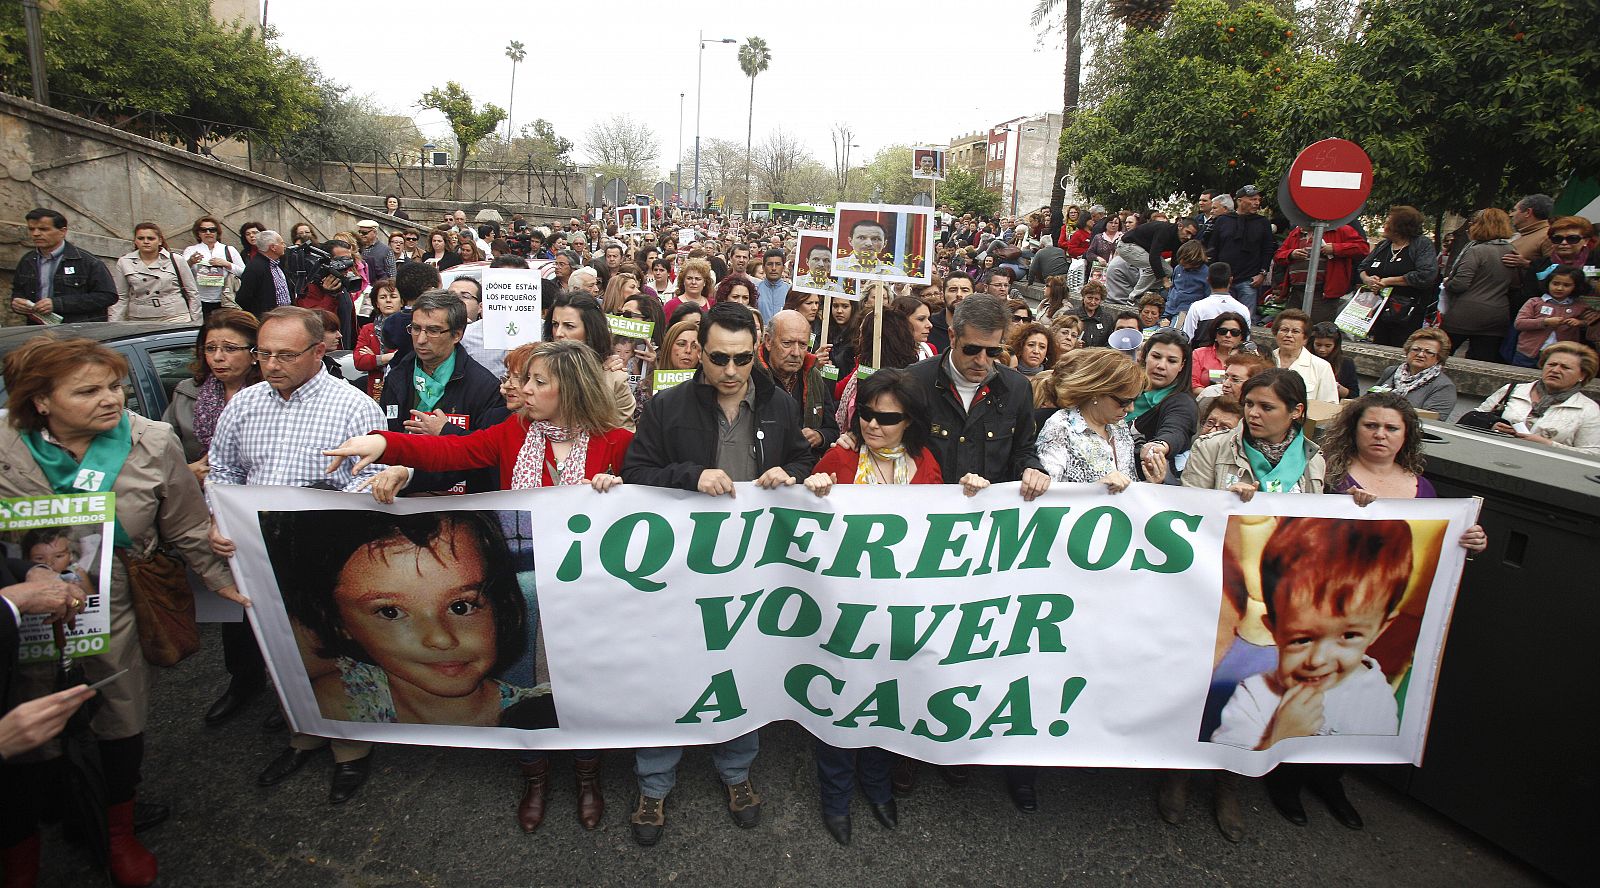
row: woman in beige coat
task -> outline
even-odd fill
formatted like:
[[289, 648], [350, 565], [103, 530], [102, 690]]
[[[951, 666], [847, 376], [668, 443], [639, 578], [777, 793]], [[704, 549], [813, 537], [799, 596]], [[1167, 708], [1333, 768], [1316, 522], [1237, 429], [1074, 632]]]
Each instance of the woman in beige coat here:
[[[170, 427], [125, 411], [122, 385], [129, 368], [124, 356], [92, 340], [38, 336], [5, 357], [4, 380], [9, 399], [7, 424], [0, 426], [0, 498], [109, 491], [116, 495], [116, 546], [142, 557], [159, 545], [176, 549], [205, 583], [223, 597], [243, 603], [226, 562], [213, 554], [208, 542], [209, 515], [198, 484]], [[91, 683], [127, 670], [100, 691], [100, 706], [91, 723], [102, 761], [108, 805], [111, 874], [118, 885], [149, 885], [157, 876], [156, 859], [134, 836], [132, 819], [154, 671], [142, 653], [125, 569], [113, 558], [109, 600], [110, 632], [108, 652], [78, 659]], [[47, 778], [47, 760], [61, 754], [55, 743], [0, 766], [6, 801], [0, 814], [0, 854], [8, 875], [37, 870], [39, 850], [35, 803]], [[53, 665], [20, 666], [13, 679], [12, 700], [28, 700], [55, 690]]]
[[119, 299], [108, 309], [108, 320], [180, 323], [198, 323], [202, 316], [197, 284], [190, 267], [167, 250], [162, 230], [155, 223], [145, 222], [137, 225], [134, 231], [135, 250], [119, 258], [112, 269], [112, 276]]

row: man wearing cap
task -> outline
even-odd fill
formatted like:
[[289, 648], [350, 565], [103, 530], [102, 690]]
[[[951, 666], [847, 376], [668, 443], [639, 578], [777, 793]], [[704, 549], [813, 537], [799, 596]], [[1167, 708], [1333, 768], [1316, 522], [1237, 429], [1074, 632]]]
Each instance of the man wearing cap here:
[[1276, 248], [1276, 240], [1268, 220], [1258, 214], [1261, 192], [1253, 185], [1246, 185], [1235, 192], [1236, 209], [1215, 217], [1209, 231], [1205, 233], [1203, 241], [1211, 260], [1227, 262], [1233, 270], [1232, 294], [1242, 304], [1254, 311]]
[[360, 254], [368, 269], [368, 281], [394, 280], [396, 269], [395, 256], [386, 239], [381, 236], [379, 223], [371, 219], [358, 222], [357, 233], [360, 243]]

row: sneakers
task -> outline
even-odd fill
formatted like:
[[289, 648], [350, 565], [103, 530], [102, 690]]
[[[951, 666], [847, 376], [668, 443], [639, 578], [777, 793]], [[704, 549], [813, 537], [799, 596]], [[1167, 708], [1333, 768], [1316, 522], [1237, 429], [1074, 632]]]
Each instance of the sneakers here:
[[730, 815], [737, 826], [746, 829], [754, 827], [759, 823], [762, 799], [754, 789], [752, 784], [748, 779], [738, 784], [727, 785]]
[[658, 843], [662, 835], [665, 823], [664, 810], [664, 800], [641, 795], [635, 809], [630, 818], [631, 832], [636, 843], [645, 847], [651, 847]]

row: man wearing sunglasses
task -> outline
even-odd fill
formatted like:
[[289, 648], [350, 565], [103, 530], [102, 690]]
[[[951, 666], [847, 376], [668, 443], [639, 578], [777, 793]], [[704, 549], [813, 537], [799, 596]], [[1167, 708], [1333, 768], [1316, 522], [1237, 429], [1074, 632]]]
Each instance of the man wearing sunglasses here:
[[[809, 475], [816, 458], [803, 434], [799, 405], [756, 365], [758, 329], [751, 311], [741, 303], [723, 302], [711, 307], [698, 331], [702, 363], [693, 379], [654, 396], [640, 417], [621, 472], [626, 483], [696, 491], [712, 496], [735, 495], [734, 483], [752, 481], [764, 489], [790, 485]], [[665, 826], [664, 800], [674, 786], [682, 747], [640, 748], [635, 758], [641, 796], [630, 819], [634, 840], [645, 847], [658, 843]], [[755, 731], [712, 747], [712, 758], [727, 791], [729, 815], [741, 829], [758, 825], [762, 800], [750, 781], [749, 771], [760, 745]], [[1031, 430], [1031, 399], [1028, 403]]]

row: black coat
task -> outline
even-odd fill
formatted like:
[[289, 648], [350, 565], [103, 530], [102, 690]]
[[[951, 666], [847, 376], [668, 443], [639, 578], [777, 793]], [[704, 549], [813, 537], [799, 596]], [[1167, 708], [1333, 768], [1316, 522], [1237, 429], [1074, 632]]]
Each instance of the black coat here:
[[[465, 417], [465, 427], [453, 422], [446, 422], [442, 435], [462, 435], [488, 427], [505, 418], [505, 401], [499, 390], [499, 380], [458, 345], [455, 350], [455, 364], [453, 372], [436, 407], [452, 417]], [[379, 402], [387, 418], [388, 432], [405, 433], [404, 425], [416, 403], [416, 388], [410, 384], [416, 365], [415, 352], [392, 362]], [[418, 471], [405, 489], [407, 493], [429, 492], [447, 490], [464, 479], [468, 493], [499, 490], [499, 469], [489, 468], [465, 472], [435, 473]]]
[[939, 355], [913, 364], [907, 372], [928, 390], [933, 427], [928, 446], [938, 460], [945, 483], [955, 483], [967, 473], [974, 473], [994, 483], [1018, 481], [1026, 468], [1044, 471], [1036, 450], [1036, 429], [1032, 390], [1028, 378], [1010, 367], [996, 366], [994, 375], [979, 389], [970, 409], [964, 409], [946, 368], [947, 356]]
[[[702, 471], [715, 468], [719, 435], [716, 389], [702, 381], [702, 373], [697, 371], [695, 377], [649, 399], [638, 421], [636, 433], [628, 449], [621, 474], [626, 483], [695, 491]], [[755, 405], [757, 465], [761, 472], [776, 467], [783, 467], [798, 483], [808, 476], [817, 459], [802, 434], [800, 408], [788, 394], [775, 386], [763, 370], [752, 371], [751, 382], [756, 386]]]
[[1214, 218], [1211, 227], [1204, 235], [1203, 242], [1212, 261], [1226, 261], [1233, 271], [1233, 284], [1249, 280], [1257, 274], [1270, 271], [1277, 242], [1268, 219], [1258, 214], [1240, 215], [1234, 211]]
[[[63, 317], [63, 323], [108, 321], [108, 308], [118, 300], [115, 285], [107, 268], [99, 258], [67, 241], [53, 275], [52, 310]], [[36, 302], [39, 298], [39, 252], [35, 249], [25, 254], [16, 266], [12, 286], [12, 297]]]
[[[9, 605], [0, 601], [0, 716], [11, 709], [11, 682], [19, 659], [20, 626]], [[11, 586], [25, 581], [26, 573], [32, 566], [14, 559], [0, 558], [0, 588]]]
[[[1198, 408], [1196, 400], [1188, 390], [1178, 390], [1169, 395], [1153, 408], [1145, 412], [1132, 423], [1137, 445], [1159, 441], [1167, 443], [1169, 447], [1167, 457], [1169, 466], [1166, 483], [1177, 484], [1177, 472], [1171, 463], [1178, 455], [1189, 450], [1196, 432], [1198, 421]], [[1187, 385], [1187, 375], [1182, 384]], [[1142, 475], [1142, 463], [1139, 467]]]
[[258, 254], [247, 262], [234, 297], [242, 310], [249, 312], [259, 318], [277, 306], [275, 289], [271, 274], [271, 262], [265, 255]]

